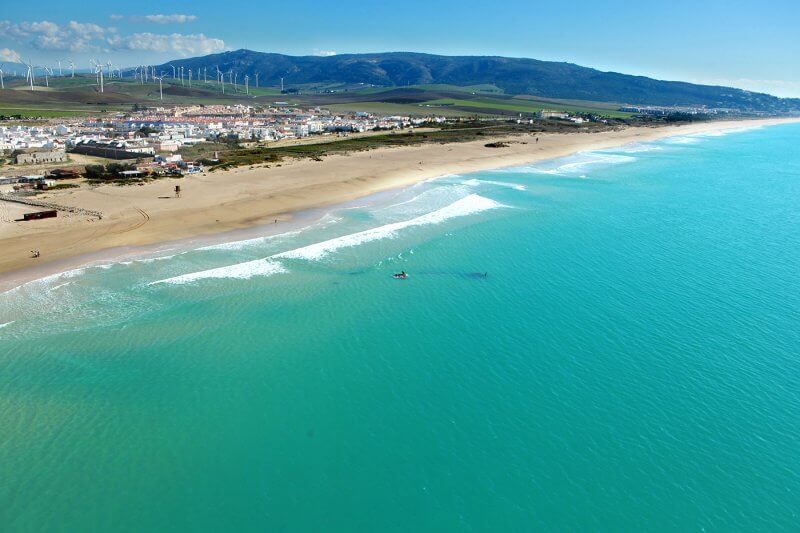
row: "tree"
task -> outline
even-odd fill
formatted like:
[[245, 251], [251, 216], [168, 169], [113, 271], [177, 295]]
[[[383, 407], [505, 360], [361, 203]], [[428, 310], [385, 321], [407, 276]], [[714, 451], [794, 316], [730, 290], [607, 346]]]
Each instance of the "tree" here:
[[116, 178], [120, 177], [123, 171], [135, 170], [134, 166], [131, 164], [114, 163], [110, 163], [105, 167], [106, 173], [112, 177]]
[[101, 165], [88, 165], [85, 167], [84, 176], [89, 180], [97, 180], [104, 179], [106, 175], [105, 168]]
[[157, 133], [159, 131], [155, 129], [148, 126], [144, 126], [138, 130], [138, 134], [139, 133], [144, 136], [147, 136], [153, 133]]

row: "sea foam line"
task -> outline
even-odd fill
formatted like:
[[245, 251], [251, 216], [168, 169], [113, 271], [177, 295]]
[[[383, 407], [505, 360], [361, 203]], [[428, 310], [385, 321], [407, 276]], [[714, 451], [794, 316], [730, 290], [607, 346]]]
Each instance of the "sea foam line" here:
[[393, 237], [398, 230], [410, 227], [441, 223], [446, 220], [478, 213], [489, 210], [508, 206], [487, 198], [475, 194], [471, 194], [445, 207], [409, 220], [394, 223], [324, 241], [264, 258], [246, 262], [178, 276], [152, 282], [147, 285], [190, 283], [201, 279], [222, 278], [248, 279], [255, 276], [269, 276], [289, 271], [276, 259], [295, 259], [318, 260], [339, 249], [355, 246], [368, 242]]
[[168, 284], [184, 284], [203, 279], [221, 278], [240, 279], [249, 279], [256, 276], [264, 277], [289, 272], [279, 263], [265, 258], [193, 273], [186, 274], [152, 282], [147, 285]]
[[201, 251], [224, 250], [228, 251], [233, 250], [238, 250], [257, 245], [263, 244], [269, 241], [282, 237], [292, 236], [301, 233], [302, 230], [297, 230], [273, 235], [263, 236], [247, 239], [209, 245], [197, 248], [191, 251]]
[[471, 194], [445, 207], [409, 220], [393, 223], [363, 231], [331, 239], [275, 255], [271, 258], [318, 260], [340, 249], [350, 247], [377, 240], [394, 237], [397, 231], [406, 228], [440, 223], [446, 220], [478, 213], [488, 210], [507, 206], [493, 200], [475, 194]]
[[636, 157], [621, 155], [609, 154], [605, 154], [597, 152], [589, 152], [581, 154], [580, 160], [563, 164], [554, 169], [557, 172], [571, 172], [584, 170], [588, 165], [603, 164], [616, 164], [629, 163], [635, 161]]
[[483, 183], [483, 184], [487, 184], [514, 189], [514, 190], [523, 191], [527, 190], [524, 185], [507, 182], [500, 181], [486, 180], [479, 180], [472, 178], [474, 179], [469, 179], [462, 182], [465, 185], [473, 187], [478, 186]]
[[599, 151], [587, 151], [585, 152], [578, 152], [573, 155], [557, 159], [552, 162], [559, 165], [551, 168], [547, 167], [548, 163], [538, 163], [534, 165], [529, 165], [499, 169], [495, 172], [506, 173], [516, 173], [525, 172], [538, 174], [561, 175], [574, 175], [583, 171], [588, 167], [594, 165], [613, 165], [629, 163], [636, 161], [636, 157], [628, 155], [616, 154]]
[[100, 269], [106, 269], [111, 267], [111, 264], [101, 264], [97, 265], [90, 265], [69, 270], [52, 274], [39, 278], [34, 279], [26, 282], [0, 293], [0, 295], [10, 295], [21, 291], [28, 287], [41, 286], [47, 285], [49, 283], [63, 279], [70, 279], [84, 274], [89, 269], [99, 268]]

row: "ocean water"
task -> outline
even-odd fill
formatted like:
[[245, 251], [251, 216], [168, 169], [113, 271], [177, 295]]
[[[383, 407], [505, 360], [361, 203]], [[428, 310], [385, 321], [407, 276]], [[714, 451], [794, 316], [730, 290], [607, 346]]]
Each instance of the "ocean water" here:
[[[446, 177], [343, 207], [284, 234], [175, 250], [155, 256], [96, 265], [39, 280], [0, 295], [0, 530], [18, 531], [797, 531], [800, 518], [800, 125], [784, 125], [713, 136], [687, 136], [575, 156], [525, 167]], [[402, 269], [410, 274], [405, 281], [390, 277]]]

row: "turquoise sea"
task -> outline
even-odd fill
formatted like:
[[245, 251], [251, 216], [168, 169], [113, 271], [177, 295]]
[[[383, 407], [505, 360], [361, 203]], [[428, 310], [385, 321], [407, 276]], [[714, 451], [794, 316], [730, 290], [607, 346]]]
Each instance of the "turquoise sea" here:
[[[338, 208], [273, 236], [275, 225], [241, 241], [179, 247], [136, 259], [98, 264], [29, 283], [0, 295], [0, 531], [797, 531], [800, 526], [800, 124], [684, 137], [583, 154], [526, 167], [447, 177]], [[403, 269], [410, 274], [405, 281], [390, 276]]]

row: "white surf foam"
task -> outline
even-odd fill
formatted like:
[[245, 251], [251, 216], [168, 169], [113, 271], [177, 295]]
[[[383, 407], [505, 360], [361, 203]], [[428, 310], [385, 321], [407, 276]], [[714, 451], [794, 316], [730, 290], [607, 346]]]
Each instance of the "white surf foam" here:
[[11, 321], [9, 322], [0, 324], [0, 329], [4, 328], [8, 326], [9, 326], [15, 322], [16, 321]]
[[599, 151], [589, 151], [587, 152], [579, 152], [571, 156], [566, 157], [547, 163], [547, 162], [534, 165], [523, 166], [497, 170], [496, 172], [519, 173], [523, 172], [539, 174], [560, 175], [572, 175], [584, 173], [587, 168], [596, 165], [604, 165], [609, 166], [634, 162], [637, 158], [630, 155], [603, 152]]
[[397, 231], [408, 227], [437, 224], [449, 219], [473, 214], [488, 210], [507, 206], [495, 201], [475, 194], [471, 194], [445, 207], [409, 220], [393, 223], [348, 235], [335, 238], [271, 256], [275, 258], [318, 260], [340, 249], [359, 245], [368, 242], [394, 237]]
[[203, 279], [223, 278], [238, 279], [249, 279], [256, 276], [263, 277], [289, 272], [279, 263], [265, 258], [251, 261], [217, 268], [183, 275], [173, 277], [149, 283], [149, 285], [165, 284], [184, 284]]
[[463, 181], [462, 183], [471, 187], [476, 187], [483, 183], [502, 187], [505, 187], [520, 191], [524, 191], [527, 189], [524, 185], [507, 182], [490, 180], [484, 180], [471, 179]]
[[674, 136], [662, 139], [660, 142], [667, 144], [680, 145], [695, 144], [701, 141], [701, 139], [697, 137], [689, 136]]
[[637, 158], [630, 156], [613, 154], [609, 154], [597, 152], [587, 152], [576, 156], [577, 160], [565, 163], [553, 169], [557, 173], [576, 173], [585, 170], [588, 166], [601, 164], [608, 165], [613, 165], [634, 162]]
[[147, 264], [159, 261], [171, 259], [177, 256], [187, 252], [183, 252], [180, 254], [176, 254], [160, 256], [135, 259], [128, 261], [120, 261], [116, 264], [127, 266], [134, 264], [141, 263]]
[[643, 153], [646, 152], [662, 150], [662, 148], [654, 144], [644, 143], [636, 143], [632, 144], [626, 145], [609, 151], [617, 152], [627, 154]]
[[699, 137], [716, 137], [725, 136], [731, 134], [741, 133], [753, 130], [761, 129], [765, 126], [761, 125], [754, 125], [752, 126], [744, 126], [733, 128], [721, 130], [714, 130], [706, 132], [702, 132], [694, 134], [694, 136]]
[[257, 246], [278, 238], [283, 237], [296, 235], [300, 233], [300, 230], [273, 235], [264, 236], [236, 241], [222, 243], [201, 247], [194, 250], [195, 251], [201, 251], [224, 250], [228, 251], [235, 250], [239, 250], [254, 246]]
[[390, 210], [416, 202], [420, 200], [423, 196], [423, 194], [419, 194], [410, 198], [406, 200], [384, 206], [374, 209], [375, 212], [380, 212]]
[[1, 293], [0, 295], [9, 295], [20, 292], [28, 288], [37, 287], [44, 287], [53, 282], [64, 279], [70, 279], [84, 274], [88, 269], [95, 268], [99, 268], [103, 269], [110, 268], [111, 265], [104, 265], [93, 265], [74, 269], [49, 275], [26, 282]]
[[441, 223], [446, 220], [478, 213], [488, 210], [507, 206], [495, 201], [475, 194], [471, 194], [445, 207], [409, 220], [389, 224], [360, 232], [331, 239], [257, 260], [191, 273], [152, 282], [148, 285], [169, 284], [183, 284], [205, 279], [220, 278], [247, 279], [257, 276], [269, 276], [289, 271], [276, 259], [295, 259], [318, 260], [340, 249], [359, 245], [364, 243], [394, 236], [398, 230], [410, 227]]
[[681, 145], [692, 144], [696, 144], [707, 138], [719, 137], [756, 130], [762, 129], [764, 125], [756, 125], [752, 126], [746, 126], [722, 130], [714, 130], [706, 132], [701, 132], [685, 135], [668, 137], [661, 140], [660, 142], [667, 144], [676, 144]]

